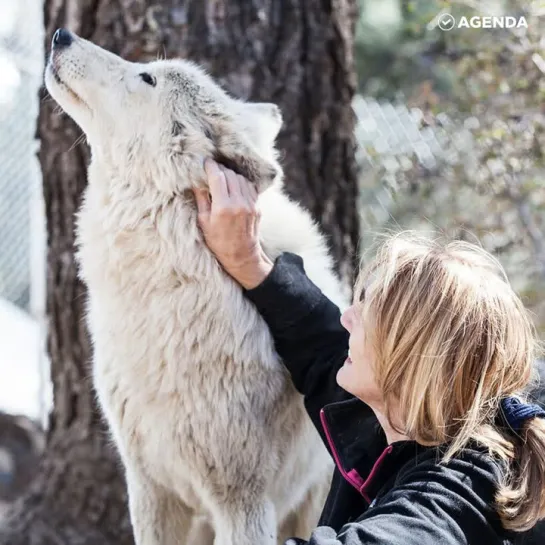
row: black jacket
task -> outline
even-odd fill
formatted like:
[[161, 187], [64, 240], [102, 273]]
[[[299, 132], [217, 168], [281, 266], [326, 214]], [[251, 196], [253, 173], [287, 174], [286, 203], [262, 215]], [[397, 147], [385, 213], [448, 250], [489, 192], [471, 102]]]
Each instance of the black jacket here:
[[[246, 292], [270, 327], [278, 352], [283, 359], [298, 390], [304, 395], [306, 408], [336, 463], [331, 488], [319, 522], [308, 543], [314, 545], [503, 545], [511, 544], [545, 545], [545, 540], [534, 531], [515, 535], [504, 530], [493, 506], [495, 493], [501, 470], [499, 464], [478, 447], [467, 448], [447, 464], [440, 464], [442, 448], [423, 447], [412, 441], [396, 442], [389, 446], [374, 414], [368, 406], [339, 387], [336, 382], [336, 374], [347, 356], [348, 334], [341, 325], [339, 309], [306, 277], [301, 257], [285, 252], [276, 260], [273, 270], [260, 286]], [[307, 543], [296, 539], [289, 541], [300, 544]]]

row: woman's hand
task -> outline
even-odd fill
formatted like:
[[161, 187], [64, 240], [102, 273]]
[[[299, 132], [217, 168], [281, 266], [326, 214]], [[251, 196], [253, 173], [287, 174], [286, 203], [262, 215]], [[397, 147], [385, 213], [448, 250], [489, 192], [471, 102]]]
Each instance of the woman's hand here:
[[207, 158], [204, 167], [208, 178], [209, 190], [194, 189], [198, 210], [198, 222], [207, 245], [227, 272], [246, 289], [252, 289], [261, 283], [272, 269], [273, 263], [265, 254], [260, 244], [258, 231], [260, 215], [257, 206], [257, 192], [254, 186], [243, 177]]

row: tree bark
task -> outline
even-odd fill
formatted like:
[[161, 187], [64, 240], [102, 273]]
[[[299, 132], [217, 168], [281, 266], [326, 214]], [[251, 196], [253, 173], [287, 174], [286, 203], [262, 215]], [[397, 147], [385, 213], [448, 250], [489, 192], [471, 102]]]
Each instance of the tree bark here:
[[[356, 0], [184, 0], [45, 0], [46, 50], [55, 28], [63, 26], [130, 60], [149, 61], [159, 54], [166, 57], [181, 56], [203, 64], [233, 94], [246, 99], [276, 102], [282, 109], [286, 123], [279, 137], [289, 194], [308, 207], [329, 237], [332, 252], [343, 277], [351, 282], [359, 229], [356, 208], [357, 190], [351, 101], [355, 87], [352, 52]], [[95, 405], [90, 377], [91, 349], [84, 322], [85, 288], [78, 280], [74, 256], [74, 218], [86, 180], [87, 147], [74, 144], [81, 132], [65, 115], [58, 115], [54, 102], [43, 100], [39, 120], [40, 151], [48, 227], [47, 304], [49, 323], [49, 348], [55, 405], [50, 416], [47, 443], [38, 478], [13, 510], [0, 531], [0, 545], [123, 545], [132, 543], [121, 467]]]

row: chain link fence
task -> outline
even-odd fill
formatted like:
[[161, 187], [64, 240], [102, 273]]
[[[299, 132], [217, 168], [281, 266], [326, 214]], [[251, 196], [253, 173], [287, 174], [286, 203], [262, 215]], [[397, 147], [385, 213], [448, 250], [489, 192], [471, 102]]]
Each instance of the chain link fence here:
[[360, 96], [356, 96], [353, 103], [357, 119], [355, 134], [358, 145], [357, 159], [362, 168], [372, 169], [380, 165], [392, 168], [400, 165], [403, 157], [415, 155], [420, 163], [429, 169], [437, 166], [438, 158], [444, 155], [444, 131], [439, 132], [436, 128], [422, 126], [422, 112], [417, 108], [409, 108], [403, 103], [394, 104], [387, 102], [379, 102], [372, 98]]
[[41, 0], [3, 0], [0, 5], [0, 107], [0, 296], [28, 312], [33, 312], [33, 288], [33, 269], [40, 266], [37, 262], [37, 243], [43, 230], [43, 221], [40, 217], [41, 183], [36, 154], [39, 147], [35, 138], [38, 109], [38, 91], [42, 76], [43, 54], [43, 31], [41, 18], [42, 10]]
[[13, 414], [23, 414], [37, 420], [43, 419], [49, 401], [45, 396], [47, 391], [49, 397], [47, 362], [44, 349], [45, 331], [45, 230], [40, 170], [37, 157], [38, 145], [36, 133], [39, 104], [39, 90], [43, 75], [43, 48], [44, 32], [42, 18], [42, 0], [0, 0], [0, 409]]

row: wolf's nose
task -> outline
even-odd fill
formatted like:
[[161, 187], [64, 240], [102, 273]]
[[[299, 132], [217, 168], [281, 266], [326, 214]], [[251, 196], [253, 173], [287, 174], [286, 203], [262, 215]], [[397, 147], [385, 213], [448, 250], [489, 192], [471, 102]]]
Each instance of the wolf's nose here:
[[73, 39], [71, 33], [67, 29], [61, 28], [55, 31], [52, 41], [52, 47], [68, 46], [72, 43]]

